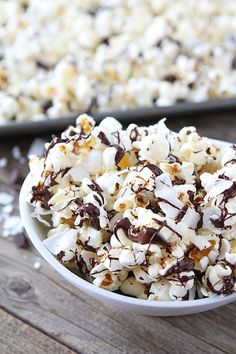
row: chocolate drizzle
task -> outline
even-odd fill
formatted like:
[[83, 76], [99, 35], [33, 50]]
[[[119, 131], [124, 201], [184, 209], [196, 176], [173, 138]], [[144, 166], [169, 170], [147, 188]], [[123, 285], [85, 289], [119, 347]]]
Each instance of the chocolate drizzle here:
[[180, 208], [179, 208], [175, 205], [169, 201], [163, 198], [159, 197], [158, 198], [158, 202], [166, 203], [167, 204], [176, 209], [180, 210]]
[[[226, 173], [223, 173], [217, 177], [219, 177], [219, 179], [230, 180], [229, 177], [224, 174]], [[236, 162], [236, 161], [235, 160], [235, 162]]]
[[92, 179], [92, 184], [88, 185], [89, 188], [93, 191], [98, 193], [99, 194], [103, 192], [102, 188], [93, 180]]
[[82, 216], [81, 217], [81, 220], [78, 226], [82, 227], [83, 223], [87, 221], [89, 221], [92, 227], [98, 230], [100, 230], [100, 223], [98, 218], [100, 214], [100, 212], [98, 208], [94, 205], [92, 203], [88, 203], [80, 206], [79, 207], [77, 210], [78, 215]]
[[177, 177], [174, 177], [176, 178], [172, 181], [172, 185], [182, 185], [186, 183], [186, 180], [182, 178], [183, 179], [181, 179]]
[[180, 163], [180, 161], [175, 155], [171, 154], [169, 154], [168, 159], [170, 164], [177, 163], [175, 162]]
[[116, 139], [117, 141], [118, 146], [121, 142], [120, 135], [119, 131], [113, 131], [115, 132], [111, 133]]
[[158, 229], [153, 228], [149, 227], [144, 227], [141, 229], [135, 228], [131, 226], [128, 231], [128, 237], [131, 241], [136, 242], [138, 242], [143, 245], [144, 244], [148, 244], [155, 243], [159, 244], [169, 250], [170, 250], [170, 246], [167, 242], [159, 233], [159, 232], [162, 227]]
[[117, 233], [119, 229], [122, 229], [126, 235], [128, 235], [128, 231], [131, 225], [132, 225], [127, 217], [126, 218], [118, 220], [115, 224], [113, 228], [113, 231], [116, 237], [117, 237]]
[[104, 145], [109, 146], [111, 145], [109, 141], [104, 132], [100, 131], [98, 135], [98, 137]]
[[162, 228], [165, 227], [167, 228], [175, 234], [181, 239], [182, 239], [182, 235], [180, 234], [171, 227], [168, 225], [166, 221], [159, 221], [156, 219], [152, 219], [162, 226]]
[[234, 198], [236, 195], [236, 182], [234, 181], [232, 186], [224, 191], [223, 194], [224, 198], [223, 196], [223, 201], [221, 202], [226, 203], [227, 203], [229, 199]]
[[203, 227], [203, 214], [201, 211], [199, 214], [199, 218], [200, 217], [198, 222], [197, 225], [196, 229], [199, 229]]
[[45, 157], [47, 158], [49, 151], [56, 145], [60, 143], [66, 142], [65, 143], [69, 140], [66, 139], [63, 139], [58, 137], [54, 135], [53, 134], [52, 139], [48, 147], [45, 151]]
[[53, 103], [53, 101], [51, 100], [47, 100], [43, 103], [42, 108], [43, 112], [46, 113], [49, 108], [52, 107]]
[[161, 225], [158, 229], [149, 227], [143, 227], [142, 229], [136, 228], [131, 224], [128, 218], [123, 218], [125, 219], [118, 220], [115, 224], [113, 228], [113, 231], [116, 237], [118, 237], [117, 233], [119, 229], [122, 229], [130, 241], [135, 242], [142, 244], [148, 244], [155, 243], [159, 244], [164, 247], [168, 250], [170, 250], [170, 246], [167, 242], [159, 233], [163, 226]]
[[174, 273], [178, 274], [182, 272], [189, 272], [194, 270], [195, 263], [192, 259], [185, 256], [181, 259], [176, 261], [178, 262], [177, 263], [168, 269], [165, 274], [164, 277], [168, 277], [170, 275]]
[[46, 63], [40, 60], [36, 60], [36, 63], [37, 67], [46, 71], [48, 71], [50, 68]]
[[139, 135], [138, 129], [139, 128], [135, 127], [131, 130], [129, 137], [132, 142], [136, 141]]
[[[100, 131], [98, 135], [98, 137], [104, 145], [108, 146], [109, 147], [113, 147], [117, 150], [115, 156], [115, 162], [116, 166], [117, 166], [123, 157], [125, 153], [125, 149], [120, 146], [116, 144], [111, 144], [106, 136], [104, 132]], [[120, 139], [119, 136], [119, 132], [114, 132], [113, 134], [117, 139], [119, 144]]]
[[97, 201], [100, 206], [101, 206], [103, 202], [104, 204], [104, 198], [102, 194], [103, 191], [101, 187], [93, 180], [92, 179], [92, 184], [88, 185], [88, 186], [91, 190], [95, 192], [100, 196], [101, 200], [95, 195], [94, 196], [95, 200]]
[[145, 168], [147, 168], [152, 171], [152, 172], [156, 177], [161, 175], [162, 173], [163, 175], [163, 171], [157, 166], [153, 164], [149, 163], [150, 164], [146, 164], [141, 170], [141, 171]]
[[59, 175], [60, 174], [61, 174], [61, 178], [63, 178], [69, 170], [71, 168], [63, 168], [65, 169], [61, 169], [60, 171], [53, 173], [50, 174], [50, 180], [48, 185], [48, 189], [49, 188], [53, 186], [58, 184], [58, 182], [56, 180]]
[[226, 221], [231, 218], [235, 216], [236, 214], [236, 213], [228, 213], [228, 211], [226, 207], [221, 211], [221, 214], [219, 218], [217, 219], [210, 218], [211, 221], [213, 225], [217, 228], [225, 229], [230, 228], [231, 228], [231, 225], [225, 226], [225, 221]]
[[35, 201], [40, 201], [41, 203], [41, 207], [46, 210], [49, 210], [50, 208], [49, 204], [48, 203], [52, 196], [48, 189], [50, 187], [44, 187], [46, 186], [40, 184], [37, 186], [33, 186], [32, 189], [32, 194], [31, 203], [33, 203]]
[[170, 74], [165, 75], [163, 78], [163, 80], [169, 82], [173, 84], [177, 79], [176, 75], [170, 73]]
[[115, 157], [115, 162], [116, 166], [117, 166], [123, 157], [125, 153], [124, 149], [118, 145], [113, 145], [113, 147], [115, 147], [117, 151]]
[[227, 276], [229, 277], [224, 277], [224, 282], [222, 287], [219, 291], [215, 289], [213, 285], [210, 281], [211, 280], [207, 279], [207, 285], [213, 293], [220, 295], [220, 294], [225, 295], [229, 295], [233, 293], [234, 291], [234, 281], [233, 276]]
[[194, 197], [194, 192], [190, 190], [188, 190], [187, 193], [189, 197], [189, 201], [195, 206], [196, 206], [196, 203]]
[[61, 250], [63, 251], [60, 251], [57, 255], [57, 259], [60, 261], [62, 261], [62, 259], [65, 255], [65, 251]]
[[186, 213], [188, 209], [188, 206], [187, 205], [183, 205], [185, 206], [180, 210], [175, 219], [175, 222], [178, 223], [182, 220]]

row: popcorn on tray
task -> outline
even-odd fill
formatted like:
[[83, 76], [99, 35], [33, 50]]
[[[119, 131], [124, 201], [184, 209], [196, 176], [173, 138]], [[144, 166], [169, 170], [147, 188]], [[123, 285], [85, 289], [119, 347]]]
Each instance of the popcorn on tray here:
[[[216, 98], [228, 98], [236, 96], [236, 58], [235, 54], [236, 8], [234, 0], [225, 0], [222, 7], [222, 0], [191, 0], [186, 7], [185, 1], [123, 0], [115, 1], [93, 0], [46, 0], [42, 2], [34, 0], [0, 0], [0, 124], [15, 121], [63, 118], [71, 113], [87, 111], [102, 111], [144, 107], [166, 106], [185, 101], [200, 102]], [[145, 144], [140, 152], [140, 156], [145, 159], [148, 145], [152, 151], [157, 150], [150, 134], [145, 140]], [[182, 148], [183, 159], [191, 152], [188, 141]], [[192, 157], [196, 160], [201, 159], [201, 152]], [[197, 150], [198, 138], [193, 135], [193, 139]], [[163, 145], [163, 154], [167, 153], [168, 148]]]

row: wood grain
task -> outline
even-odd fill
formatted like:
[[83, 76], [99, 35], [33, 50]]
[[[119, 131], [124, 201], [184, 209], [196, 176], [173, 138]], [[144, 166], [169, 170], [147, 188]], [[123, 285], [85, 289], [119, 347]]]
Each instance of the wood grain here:
[[27, 353], [42, 354], [71, 354], [75, 353], [59, 343], [40, 332], [18, 319], [14, 317], [8, 313], [0, 309], [0, 346], [1, 354], [23, 354]]

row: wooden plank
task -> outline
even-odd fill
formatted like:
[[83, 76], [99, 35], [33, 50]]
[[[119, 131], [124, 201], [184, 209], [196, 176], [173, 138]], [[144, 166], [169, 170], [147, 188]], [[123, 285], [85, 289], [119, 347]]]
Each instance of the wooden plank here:
[[[178, 353], [183, 354], [193, 352], [199, 354], [204, 352], [217, 354], [225, 352], [223, 346], [219, 349], [214, 346], [214, 341], [210, 344], [194, 336], [194, 330], [188, 334], [185, 329], [181, 329], [163, 319], [159, 318], [141, 316], [131, 313], [122, 312], [89, 298], [63, 280], [43, 261], [39, 272], [32, 269], [36, 256], [30, 251], [20, 251], [13, 247], [11, 243], [5, 240], [1, 240], [0, 257], [0, 305], [25, 320], [30, 324], [38, 328], [76, 351], [84, 353]], [[195, 318], [191, 316], [193, 328], [195, 325]]]
[[235, 331], [236, 325], [236, 302], [229, 305], [216, 310], [210, 311], [192, 316], [188, 316], [172, 318], [170, 317], [164, 319], [169, 323], [174, 325], [188, 333], [193, 333], [194, 331], [194, 336], [214, 345], [214, 346], [223, 350], [227, 353], [235, 353], [236, 343]]
[[71, 354], [75, 353], [58, 342], [35, 329], [1, 309], [0, 310], [0, 348], [1, 354], [25, 354], [29, 353], [40, 354]]
[[[0, 262], [1, 271], [0, 276], [0, 304], [18, 316], [26, 320], [31, 324], [39, 328], [53, 336], [58, 340], [73, 348], [84, 353], [118, 353], [131, 351], [141, 353], [146, 348], [143, 343], [140, 350], [138, 342], [138, 335], [132, 336], [132, 328], [129, 332], [114, 320], [108, 316], [102, 316], [102, 312], [98, 309], [102, 306], [98, 303], [93, 306], [93, 302], [89, 305], [86, 297], [69, 285], [70, 291], [65, 290], [60, 286], [65, 282], [52, 270], [42, 260], [43, 266], [38, 272], [32, 269], [36, 256], [28, 251], [18, 250], [9, 242], [1, 239]], [[5, 258], [6, 251], [9, 256]], [[77, 297], [73, 294], [77, 291]], [[58, 283], [54, 283], [56, 278]]]

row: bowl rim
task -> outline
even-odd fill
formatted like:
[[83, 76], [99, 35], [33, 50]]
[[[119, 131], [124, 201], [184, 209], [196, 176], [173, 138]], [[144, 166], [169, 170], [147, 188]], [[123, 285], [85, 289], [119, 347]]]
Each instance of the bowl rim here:
[[[167, 308], [172, 309], [180, 308], [182, 309], [206, 307], [210, 305], [221, 303], [223, 304], [236, 300], [236, 292], [227, 296], [217, 295], [207, 298], [183, 301], [161, 301], [142, 299], [135, 298], [109, 291], [109, 290], [98, 287], [88, 281], [83, 279], [68, 269], [57, 260], [43, 244], [39, 236], [40, 233], [39, 228], [39, 222], [31, 216], [32, 211], [32, 207], [27, 200], [28, 193], [31, 182], [31, 174], [29, 173], [25, 179], [21, 188], [19, 198], [19, 206], [22, 223], [27, 233], [29, 238], [37, 250], [44, 259], [64, 278], [87, 294], [103, 298], [110, 302], [120, 302], [129, 305], [163, 309]], [[229, 146], [231, 143], [224, 141], [212, 139], [208, 139], [219, 146]]]

